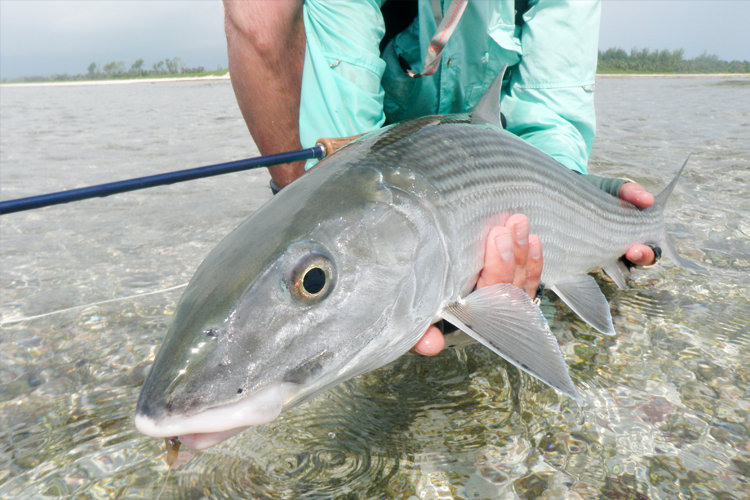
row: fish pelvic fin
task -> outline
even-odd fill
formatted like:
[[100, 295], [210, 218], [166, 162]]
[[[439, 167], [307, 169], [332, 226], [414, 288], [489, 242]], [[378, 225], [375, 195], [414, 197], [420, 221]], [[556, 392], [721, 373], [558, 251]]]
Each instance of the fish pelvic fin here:
[[[666, 231], [666, 228], [662, 228], [662, 234], [660, 235], [658, 243], [662, 250], [664, 255], [681, 268], [699, 271], [704, 269], [701, 266], [692, 262], [682, 258], [677, 252], [672, 243]], [[671, 182], [655, 198], [653, 206], [646, 209], [646, 211], [658, 211], [663, 212], [668, 199], [675, 187], [681, 175], [689, 160], [691, 155], [688, 156], [680, 169]]]
[[615, 333], [608, 302], [594, 279], [586, 274], [571, 276], [563, 281], [555, 284], [551, 289], [580, 317], [587, 323], [600, 332], [607, 335], [614, 335]]
[[470, 115], [472, 124], [483, 124], [488, 123], [503, 128], [500, 111], [500, 102], [503, 79], [507, 68], [507, 64], [505, 64], [483, 95]]
[[509, 284], [498, 284], [477, 290], [463, 299], [448, 305], [443, 311], [442, 316], [513, 365], [573, 399], [582, 406], [583, 402], [571, 379], [556, 338], [552, 333], [541, 311], [524, 291]]

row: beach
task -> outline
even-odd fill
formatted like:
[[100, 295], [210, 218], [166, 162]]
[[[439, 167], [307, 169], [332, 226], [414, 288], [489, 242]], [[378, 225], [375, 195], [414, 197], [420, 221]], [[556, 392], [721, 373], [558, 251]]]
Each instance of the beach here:
[[18, 83], [3, 83], [2, 87], [28, 87], [51, 86], [79, 86], [102, 85], [136, 84], [141, 83], [165, 83], [180, 82], [203, 81], [226, 81], [230, 80], [230, 75], [228, 72], [220, 76], [209, 75], [201, 77], [180, 77], [158, 78], [123, 79], [101, 80], [66, 81], [54, 82], [40, 82]]
[[597, 73], [595, 77], [612, 78], [692, 78], [750, 78], [750, 73], [711, 73], [691, 74], [669, 73], [654, 74], [648, 73], [621, 73], [603, 74]]
[[[210, 75], [201, 77], [182, 77], [127, 79], [97, 80], [46, 82], [12, 83], [1, 83], [2, 87], [27, 87], [50, 86], [78, 86], [101, 85], [111, 85], [149, 83], [163, 83], [180, 82], [203, 81], [225, 81], [230, 80], [230, 75], [228, 72], [221, 76]], [[611, 74], [597, 74], [596, 78], [750, 78], [750, 73], [720, 73], [698, 74], [678, 74], [674, 73], [654, 74], [644, 73], [640, 74], [624, 73]]]

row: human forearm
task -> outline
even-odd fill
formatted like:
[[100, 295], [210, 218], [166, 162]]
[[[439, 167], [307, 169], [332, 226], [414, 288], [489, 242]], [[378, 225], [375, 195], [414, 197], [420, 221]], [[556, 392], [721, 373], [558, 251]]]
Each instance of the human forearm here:
[[[300, 149], [299, 122], [300, 92], [304, 60], [305, 36], [302, 14], [302, 1], [225, 0], [225, 28], [227, 39], [229, 67], [233, 87], [242, 115], [261, 154], [265, 155]], [[304, 173], [304, 161], [268, 168], [274, 182], [278, 187], [283, 187]]]

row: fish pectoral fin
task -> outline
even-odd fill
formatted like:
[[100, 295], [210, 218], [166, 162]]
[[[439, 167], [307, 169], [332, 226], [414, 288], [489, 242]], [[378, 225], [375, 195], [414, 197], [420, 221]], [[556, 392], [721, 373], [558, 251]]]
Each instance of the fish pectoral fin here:
[[602, 268], [607, 275], [615, 282], [619, 289], [624, 290], [628, 288], [625, 277], [629, 272], [622, 261], [619, 259], [612, 263], [607, 265]]
[[608, 302], [594, 279], [590, 275], [580, 274], [569, 278], [554, 285], [552, 289], [565, 303], [587, 323], [600, 332], [607, 335], [614, 335], [615, 333]]
[[463, 299], [448, 305], [442, 312], [442, 316], [513, 365], [573, 399], [581, 406], [582, 401], [572, 381], [555, 337], [552, 333], [541, 311], [524, 291], [509, 284], [499, 284], [477, 290]]

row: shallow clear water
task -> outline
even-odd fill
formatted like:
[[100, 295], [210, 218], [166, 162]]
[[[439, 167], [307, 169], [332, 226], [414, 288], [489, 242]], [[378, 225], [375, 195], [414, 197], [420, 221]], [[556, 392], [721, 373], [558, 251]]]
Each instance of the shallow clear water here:
[[[596, 173], [634, 178], [657, 193], [692, 152], [691, 162], [670, 201], [667, 217], [674, 242], [683, 255], [702, 264], [707, 272], [694, 274], [665, 263], [636, 273], [628, 292], [600, 282], [613, 308], [617, 337], [604, 337], [585, 325], [551, 295], [542, 304], [586, 404], [583, 410], [478, 346], [428, 359], [406, 355], [390, 365], [342, 385], [285, 414], [274, 423], [250, 430], [213, 449], [195, 453], [183, 449], [168, 478], [162, 441], [141, 436], [131, 422], [138, 393], [182, 289], [202, 259], [219, 240], [270, 197], [266, 172], [241, 173], [6, 216], [0, 222], [0, 498], [155, 498], [163, 486], [165, 499], [236, 498], [651, 498], [747, 498], [750, 494], [750, 86], [749, 79], [603, 78], [597, 81], [598, 134], [590, 168]], [[257, 155], [227, 83], [178, 83], [93, 87], [2, 88], [0, 95], [0, 198], [7, 199]], [[70, 309], [29, 320], [15, 320]]]

